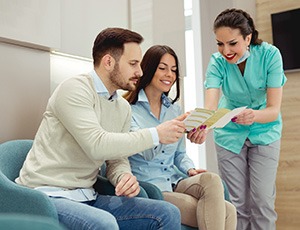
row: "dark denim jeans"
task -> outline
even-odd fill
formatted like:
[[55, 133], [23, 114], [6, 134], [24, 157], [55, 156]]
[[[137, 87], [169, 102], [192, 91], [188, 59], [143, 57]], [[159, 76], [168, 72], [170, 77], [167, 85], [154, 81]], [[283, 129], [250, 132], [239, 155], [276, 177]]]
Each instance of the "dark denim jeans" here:
[[73, 201], [63, 198], [51, 198], [56, 207], [58, 214], [60, 223], [62, 223], [67, 229], [74, 230], [81, 230], [85, 229], [92, 230], [115, 230], [119, 229], [124, 230], [145, 230], [149, 229], [154, 230], [180, 230], [181, 226], [179, 209], [170, 203], [163, 201], [137, 197], [133, 198], [98, 195], [96, 200], [82, 203]]

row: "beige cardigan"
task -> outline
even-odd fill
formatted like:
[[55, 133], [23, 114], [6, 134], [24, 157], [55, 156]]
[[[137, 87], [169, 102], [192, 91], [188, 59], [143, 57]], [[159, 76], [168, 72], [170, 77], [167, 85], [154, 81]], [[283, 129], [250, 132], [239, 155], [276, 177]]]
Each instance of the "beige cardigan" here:
[[81, 75], [69, 79], [60, 84], [50, 98], [40, 126], [37, 133], [32, 147], [20, 172], [20, 176], [16, 180], [17, 183], [30, 187], [49, 186], [53, 186], [62, 187], [67, 189], [84, 188], [91, 188], [95, 182], [100, 167], [105, 160], [109, 160], [107, 176], [114, 185], [117, 183], [120, 175], [125, 172], [130, 172], [130, 168], [127, 157], [136, 153], [153, 147], [153, 140], [150, 132], [147, 128], [136, 132], [128, 132], [130, 128], [131, 114], [130, 106], [127, 101], [120, 96], [115, 101], [110, 101], [103, 97], [101, 97], [97, 94], [92, 77], [88, 75]]

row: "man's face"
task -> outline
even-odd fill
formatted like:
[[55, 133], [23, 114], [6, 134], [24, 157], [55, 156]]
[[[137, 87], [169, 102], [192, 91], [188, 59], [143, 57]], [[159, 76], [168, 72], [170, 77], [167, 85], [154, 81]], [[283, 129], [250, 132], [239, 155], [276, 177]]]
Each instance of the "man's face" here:
[[119, 61], [115, 63], [114, 69], [110, 74], [110, 78], [111, 82], [116, 89], [121, 89], [131, 91], [135, 89], [140, 77], [142, 76], [142, 71], [140, 65], [140, 64], [142, 57], [142, 52], [140, 47], [139, 44], [135, 43], [125, 43], [124, 46], [124, 52]]

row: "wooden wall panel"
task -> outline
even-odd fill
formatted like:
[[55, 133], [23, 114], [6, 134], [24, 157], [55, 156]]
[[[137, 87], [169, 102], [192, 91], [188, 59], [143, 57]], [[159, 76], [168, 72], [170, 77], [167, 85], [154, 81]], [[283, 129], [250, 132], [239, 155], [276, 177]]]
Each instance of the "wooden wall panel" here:
[[[300, 92], [300, 71], [286, 74], [288, 80], [284, 88], [282, 105], [283, 127], [280, 161], [277, 176], [277, 187], [276, 210], [278, 214], [277, 230], [294, 230], [299, 229], [300, 223]], [[259, 32], [259, 37], [268, 42], [272, 43], [271, 14], [292, 9], [300, 8], [300, 0], [294, 0], [284, 1], [278, 0], [256, 0], [256, 25]]]

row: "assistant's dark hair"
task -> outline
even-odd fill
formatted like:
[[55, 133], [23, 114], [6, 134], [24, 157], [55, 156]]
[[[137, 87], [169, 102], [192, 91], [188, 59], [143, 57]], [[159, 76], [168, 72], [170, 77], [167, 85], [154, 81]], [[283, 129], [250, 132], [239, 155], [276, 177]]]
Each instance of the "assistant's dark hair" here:
[[[176, 76], [176, 82], [175, 80], [176, 88], [176, 95], [172, 102], [173, 103], [177, 101], [179, 99], [180, 95], [179, 63], [178, 57], [177, 56], [173, 49], [168, 46], [164, 45], [154, 45], [147, 50], [143, 57], [141, 64], [141, 68], [143, 72], [143, 76], [141, 77], [136, 89], [125, 94], [124, 97], [130, 104], [134, 104], [137, 102], [138, 98], [139, 91], [146, 88], [150, 83], [151, 82], [160, 62], [163, 55], [168, 54], [172, 55], [174, 58], [176, 63], [176, 67], [177, 67], [175, 72]], [[169, 92], [168, 92], [163, 93], [167, 96]]]
[[124, 51], [124, 43], [134, 42], [139, 44], [143, 41], [143, 37], [139, 34], [130, 30], [121, 28], [109, 28], [102, 30], [95, 39], [94, 44], [92, 51], [94, 66], [100, 65], [99, 64], [101, 59], [104, 55], [108, 53], [113, 56], [113, 57], [117, 62], [119, 59]]
[[258, 38], [258, 32], [255, 28], [254, 22], [250, 15], [246, 12], [240, 9], [237, 9], [233, 8], [231, 9], [227, 9], [220, 13], [216, 18], [213, 26], [215, 32], [218, 28], [223, 27], [229, 27], [233, 29], [239, 29], [241, 34], [245, 40], [247, 35], [251, 34], [252, 32], [252, 37], [250, 43], [251, 44], [256, 45], [260, 45], [262, 42], [262, 40]]

